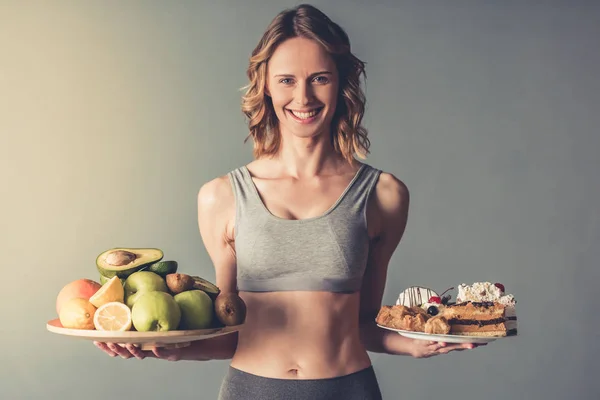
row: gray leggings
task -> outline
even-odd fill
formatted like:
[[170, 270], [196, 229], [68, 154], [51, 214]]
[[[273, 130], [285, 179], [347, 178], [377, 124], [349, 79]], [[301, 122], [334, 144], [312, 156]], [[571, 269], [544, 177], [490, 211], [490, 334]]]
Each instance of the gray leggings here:
[[336, 400], [340, 399], [347, 400], [382, 400], [382, 395], [372, 366], [348, 375], [333, 378], [304, 380], [267, 378], [251, 374], [234, 368], [230, 366], [221, 386], [218, 400]]

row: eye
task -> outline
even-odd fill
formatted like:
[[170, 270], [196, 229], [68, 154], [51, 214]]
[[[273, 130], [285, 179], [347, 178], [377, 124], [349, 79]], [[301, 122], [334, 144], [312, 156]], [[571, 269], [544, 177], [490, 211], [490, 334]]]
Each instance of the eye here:
[[280, 80], [279, 83], [281, 83], [285, 85], [291, 84], [292, 82], [291, 78], [284, 78]]
[[314, 78], [314, 81], [321, 84], [325, 84], [329, 82], [329, 79], [325, 76], [319, 76]]

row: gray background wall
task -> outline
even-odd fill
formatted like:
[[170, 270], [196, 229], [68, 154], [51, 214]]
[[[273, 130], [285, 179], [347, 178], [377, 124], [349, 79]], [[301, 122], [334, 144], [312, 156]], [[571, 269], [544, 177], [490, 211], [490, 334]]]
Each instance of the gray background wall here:
[[[357, 55], [368, 62], [366, 126], [371, 130], [372, 152], [368, 162], [402, 178], [411, 190], [412, 204], [406, 234], [391, 262], [384, 302], [390, 305], [406, 286], [420, 284], [441, 290], [460, 283], [486, 280], [502, 282], [518, 301], [520, 336], [495, 342], [481, 349], [424, 360], [373, 354], [373, 361], [386, 399], [600, 399], [596, 364], [599, 353], [596, 303], [600, 231], [599, 131], [600, 127], [599, 2], [471, 1], [387, 1], [376, 2], [342, 1], [314, 2], [349, 32]], [[99, 252], [115, 246], [163, 248], [166, 258], [179, 260], [181, 270], [214, 278], [213, 269], [197, 232], [196, 195], [201, 184], [251, 160], [251, 144], [242, 144], [247, 130], [239, 106], [248, 55], [274, 14], [295, 2], [238, 0], [216, 4], [206, 1], [106, 1], [0, 2], [0, 152], [2, 255], [0, 399], [214, 398], [228, 362], [180, 363], [112, 359], [89, 343], [47, 333], [44, 323], [54, 317], [54, 296], [66, 282], [83, 277], [97, 279], [94, 261]]]

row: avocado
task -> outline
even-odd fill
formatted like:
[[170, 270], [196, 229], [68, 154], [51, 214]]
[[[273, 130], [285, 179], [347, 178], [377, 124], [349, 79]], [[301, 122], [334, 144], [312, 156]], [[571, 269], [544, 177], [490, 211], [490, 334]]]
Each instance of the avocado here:
[[121, 278], [126, 278], [133, 273], [151, 264], [158, 262], [163, 258], [163, 254], [162, 250], [155, 248], [114, 248], [105, 251], [98, 256], [96, 260], [97, 268], [101, 275], [111, 279], [115, 275]]
[[192, 276], [194, 283], [193, 288], [196, 289], [201, 290], [207, 293], [211, 298], [214, 301], [219, 294], [220, 290], [217, 286], [210, 282], [205, 279], [198, 276]]
[[160, 261], [147, 266], [146, 270], [152, 272], [156, 273], [164, 278], [169, 274], [175, 273], [178, 269], [178, 265], [177, 261]]

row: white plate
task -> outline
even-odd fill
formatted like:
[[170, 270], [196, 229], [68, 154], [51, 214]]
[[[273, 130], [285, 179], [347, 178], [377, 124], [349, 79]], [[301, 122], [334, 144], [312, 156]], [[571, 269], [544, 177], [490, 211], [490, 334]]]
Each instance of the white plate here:
[[230, 326], [215, 328], [195, 330], [177, 330], [161, 332], [145, 332], [131, 331], [119, 332], [92, 330], [70, 329], [63, 327], [58, 318], [47, 322], [47, 330], [53, 333], [92, 341], [116, 343], [121, 344], [133, 344], [140, 345], [143, 350], [153, 346], [162, 347], [184, 347], [188, 345], [193, 341], [208, 339], [214, 337], [225, 335], [239, 330], [242, 325]]
[[496, 340], [500, 337], [491, 337], [471, 336], [459, 335], [437, 334], [430, 334], [422, 332], [409, 331], [392, 328], [377, 324], [381, 328], [396, 332], [403, 336], [414, 339], [425, 340], [448, 343], [488, 343]]

